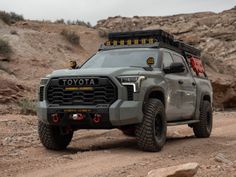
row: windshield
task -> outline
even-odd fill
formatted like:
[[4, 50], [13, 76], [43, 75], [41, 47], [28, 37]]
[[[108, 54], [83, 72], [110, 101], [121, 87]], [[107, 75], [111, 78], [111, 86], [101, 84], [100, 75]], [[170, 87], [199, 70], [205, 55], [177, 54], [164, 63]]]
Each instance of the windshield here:
[[99, 52], [91, 58], [81, 67], [82, 69], [89, 68], [105, 68], [124, 67], [133, 67], [131, 66], [138, 67], [147, 67], [146, 61], [149, 57], [153, 57], [156, 65], [158, 57], [158, 50], [156, 49], [151, 49], [145, 48], [147, 49], [120, 49], [104, 51]]

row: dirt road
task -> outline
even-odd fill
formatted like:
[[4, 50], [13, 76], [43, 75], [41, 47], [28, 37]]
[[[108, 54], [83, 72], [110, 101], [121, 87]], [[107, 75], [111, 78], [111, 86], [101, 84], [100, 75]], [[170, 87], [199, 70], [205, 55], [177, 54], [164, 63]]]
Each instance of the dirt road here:
[[138, 150], [136, 144], [135, 139], [124, 136], [119, 130], [82, 130], [75, 133], [73, 140], [68, 149], [62, 152], [55, 152], [44, 149], [39, 142], [37, 134], [37, 121], [35, 116], [10, 115], [0, 116], [0, 172], [2, 177], [8, 176], [41, 177], [56, 177], [60, 176], [72, 177], [76, 176], [83, 177], [111, 177], [137, 177], [146, 176], [148, 172], [152, 169], [170, 166], [190, 162], [197, 162], [201, 165], [196, 176], [199, 177], [207, 176], [222, 177], [236, 177], [236, 112], [230, 112], [218, 112], [214, 113], [214, 128], [211, 138], [205, 139], [198, 139], [193, 136], [192, 129], [186, 126], [172, 127], [168, 127], [168, 139], [163, 151], [156, 153], [149, 153]]

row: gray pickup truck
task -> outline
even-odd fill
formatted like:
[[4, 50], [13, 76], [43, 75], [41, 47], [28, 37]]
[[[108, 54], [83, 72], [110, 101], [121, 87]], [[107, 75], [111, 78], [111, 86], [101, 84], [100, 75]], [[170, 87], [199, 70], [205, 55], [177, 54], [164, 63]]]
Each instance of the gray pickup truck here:
[[39, 90], [39, 100], [37, 105], [38, 123], [38, 131], [41, 142], [47, 149], [60, 150], [65, 149], [69, 144], [73, 136], [73, 132], [80, 129], [107, 129], [118, 128], [126, 135], [136, 137], [138, 146], [141, 150], [155, 152], [161, 150], [165, 143], [166, 139], [167, 126], [186, 124], [193, 129], [195, 136], [201, 138], [206, 138], [210, 136], [212, 128], [212, 108], [213, 94], [211, 84], [206, 75], [200, 56], [200, 51], [193, 47], [182, 42], [175, 40], [173, 36], [161, 30], [151, 30], [147, 31], [123, 32], [110, 33], [108, 37], [108, 41], [101, 46], [98, 52], [89, 59], [80, 67], [54, 71], [46, 77], [41, 79]]

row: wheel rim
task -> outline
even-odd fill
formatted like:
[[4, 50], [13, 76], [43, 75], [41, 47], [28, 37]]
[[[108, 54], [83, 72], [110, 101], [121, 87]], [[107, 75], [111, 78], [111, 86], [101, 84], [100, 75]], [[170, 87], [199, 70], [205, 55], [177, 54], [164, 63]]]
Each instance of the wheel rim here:
[[162, 138], [163, 132], [163, 127], [162, 118], [160, 114], [157, 114], [156, 119], [155, 117], [154, 129], [154, 131], [155, 129], [154, 134], [157, 140], [160, 140]]

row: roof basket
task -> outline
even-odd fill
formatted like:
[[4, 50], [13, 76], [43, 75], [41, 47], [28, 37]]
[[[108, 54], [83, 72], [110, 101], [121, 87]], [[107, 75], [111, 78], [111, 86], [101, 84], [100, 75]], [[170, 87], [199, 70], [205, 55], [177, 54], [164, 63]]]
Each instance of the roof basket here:
[[[145, 44], [143, 45], [138, 45], [141, 47], [147, 47], [148, 42], [140, 43], [140, 41], [152, 38], [153, 39], [157, 42], [159, 43], [158, 47], [162, 47], [164, 46], [167, 48], [173, 49], [178, 52], [182, 54], [186, 57], [189, 55], [193, 55], [199, 57], [200, 57], [200, 50], [197, 49], [192, 46], [185, 43], [181, 41], [177, 40], [174, 39], [174, 36], [160, 29], [155, 30], [136, 31], [130, 32], [113, 32], [108, 34], [108, 45], [104, 48], [111, 48], [109, 49], [120, 47], [119, 45], [121, 44], [125, 45], [122, 47], [136, 47], [138, 46], [133, 46], [136, 44]], [[131, 39], [139, 41], [137, 43], [133, 42], [129, 43], [132, 45], [127, 44], [126, 40], [131, 40]], [[119, 42], [121, 40], [124, 42]]]

